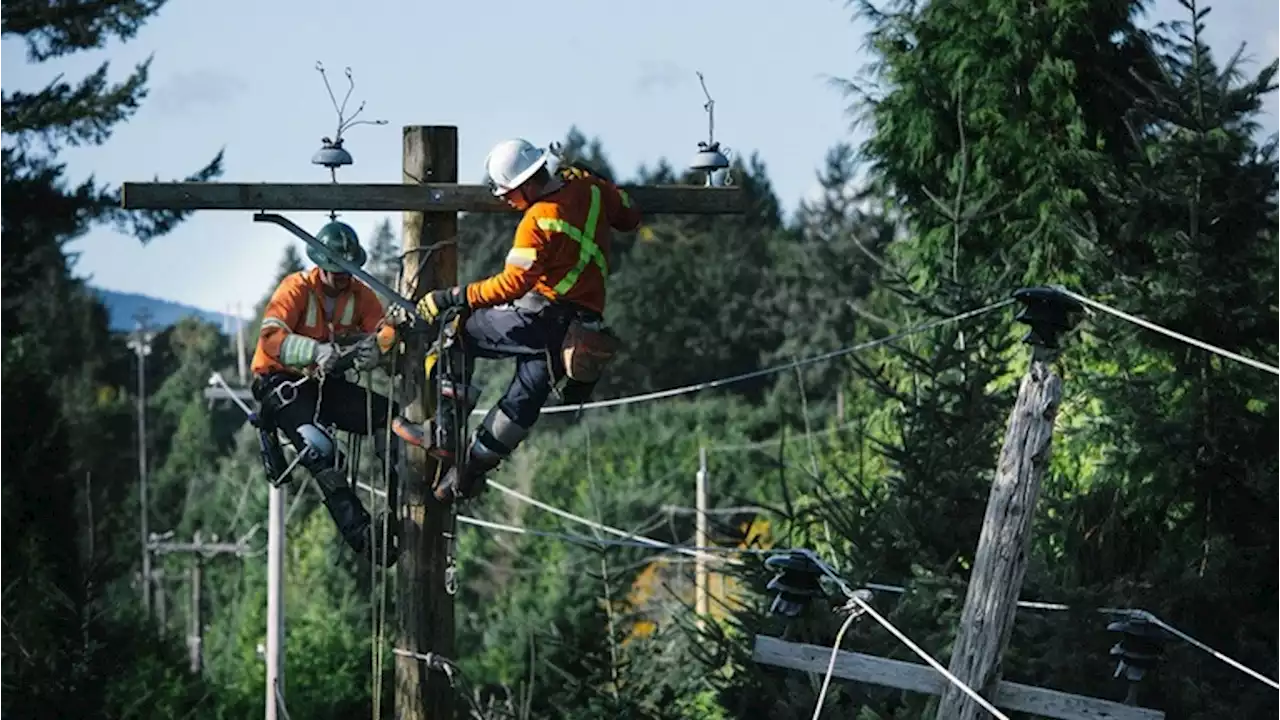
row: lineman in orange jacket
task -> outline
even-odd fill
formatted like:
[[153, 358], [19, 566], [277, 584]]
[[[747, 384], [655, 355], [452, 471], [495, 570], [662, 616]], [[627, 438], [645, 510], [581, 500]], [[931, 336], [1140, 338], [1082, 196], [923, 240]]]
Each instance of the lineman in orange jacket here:
[[[335, 370], [346, 360], [357, 370], [371, 370], [394, 340], [394, 328], [382, 325], [384, 308], [372, 289], [347, 273], [324, 253], [308, 247], [308, 255], [318, 267], [283, 277], [266, 307], [252, 364], [252, 391], [273, 426], [283, 432], [299, 452], [311, 441], [312, 447], [299, 461], [317, 481], [329, 512], [343, 538], [355, 550], [373, 560], [394, 564], [399, 551], [392, 534], [386, 553], [381, 553], [381, 532], [369, 543], [371, 518], [346, 480], [345, 462], [323, 425], [362, 435], [373, 434], [376, 454], [383, 459], [396, 448], [387, 448], [384, 433], [388, 413], [393, 413], [393, 427], [399, 436], [414, 439], [393, 402], [348, 380]], [[351, 226], [335, 221], [324, 226], [316, 237], [332, 252], [359, 266], [368, 258]], [[346, 351], [335, 342], [340, 339], [352, 344]]]
[[[472, 496], [483, 486], [482, 479], [520, 444], [537, 420], [557, 378], [568, 377], [563, 392], [566, 403], [584, 402], [592, 390], [601, 364], [583, 369], [576, 360], [566, 369], [565, 357], [591, 358], [593, 353], [607, 361], [609, 339], [601, 333], [606, 296], [605, 288], [612, 230], [631, 231], [639, 225], [642, 216], [625, 191], [606, 180], [576, 168], [552, 174], [547, 166], [551, 151], [541, 151], [523, 139], [500, 142], [488, 154], [484, 165], [491, 191], [523, 214], [502, 272], [466, 286], [433, 291], [422, 298], [417, 311], [430, 322], [452, 307], [467, 311], [460, 332], [467, 371], [473, 358], [516, 358], [515, 374], [502, 398], [487, 414], [472, 437], [462, 477], [453, 466], [434, 488], [438, 500]], [[457, 405], [468, 414], [478, 401], [479, 390], [457, 377], [440, 379], [443, 402], [437, 420], [437, 434]], [[455, 440], [438, 434], [433, 452], [446, 460]]]

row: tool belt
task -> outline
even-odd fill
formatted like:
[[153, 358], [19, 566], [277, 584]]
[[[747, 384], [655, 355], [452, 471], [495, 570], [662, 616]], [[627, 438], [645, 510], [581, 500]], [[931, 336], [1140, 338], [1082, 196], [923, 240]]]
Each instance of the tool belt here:
[[[552, 301], [536, 292], [530, 292], [514, 302], [514, 306], [531, 312], [542, 312], [549, 309], [568, 318], [566, 333], [558, 349], [566, 377], [574, 381], [585, 384], [596, 383], [621, 348], [621, 340], [607, 327], [599, 314], [565, 301]], [[552, 352], [556, 352], [558, 348], [547, 348]]]
[[598, 381], [606, 367], [610, 364], [622, 345], [621, 341], [604, 323], [602, 319], [588, 319], [576, 314], [570, 321], [561, 348], [561, 355], [566, 376], [576, 382], [589, 384]]

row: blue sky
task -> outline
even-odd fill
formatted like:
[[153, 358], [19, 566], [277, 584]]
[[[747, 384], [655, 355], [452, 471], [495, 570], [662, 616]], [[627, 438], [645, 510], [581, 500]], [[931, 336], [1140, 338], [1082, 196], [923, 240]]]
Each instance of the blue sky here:
[[[601, 139], [614, 166], [623, 177], [663, 157], [683, 165], [707, 131], [696, 71], [703, 72], [716, 103], [716, 137], [733, 150], [760, 152], [788, 212], [815, 187], [815, 172], [832, 143], [861, 139], [849, 131], [844, 98], [828, 83], [831, 76], [849, 76], [869, 60], [862, 48], [865, 29], [839, 0], [606, 3], [570, 0], [464, 2], [285, 0], [172, 0], [131, 42], [41, 65], [27, 65], [21, 43], [7, 37], [0, 48], [5, 90], [36, 89], [63, 72], [72, 81], [108, 58], [117, 77], [153, 52], [151, 93], [138, 113], [103, 147], [68, 150], [64, 157], [74, 179], [93, 174], [101, 182], [178, 178], [203, 165], [221, 147], [225, 147], [227, 182], [325, 182], [328, 171], [309, 163], [321, 137], [332, 134], [337, 120], [314, 63], [323, 62], [340, 101], [346, 87], [343, 67], [351, 66], [357, 83], [349, 107], [368, 102], [362, 118], [388, 120], [387, 126], [356, 126], [346, 136], [356, 164], [339, 172], [340, 182], [398, 182], [400, 175], [400, 127], [412, 124], [450, 124], [459, 126], [460, 182], [481, 182], [483, 157], [492, 143], [518, 135], [540, 144], [561, 138], [572, 124]], [[293, 241], [279, 228], [251, 223], [249, 212], [202, 211], [174, 232], [147, 245], [105, 229], [96, 230], [72, 246], [81, 256], [77, 270], [102, 288], [138, 292], [218, 311], [240, 303], [245, 314], [267, 289], [285, 247]], [[1209, 42], [1221, 57], [1245, 41], [1256, 67], [1278, 56], [1276, 0], [1228, 0], [1216, 5], [1208, 20]], [[384, 213], [346, 213], [344, 218], [366, 236]], [[1151, 18], [1183, 17], [1176, 0], [1158, 0]], [[312, 231], [325, 219], [323, 213], [288, 213]], [[1275, 96], [1267, 125], [1276, 128]]]

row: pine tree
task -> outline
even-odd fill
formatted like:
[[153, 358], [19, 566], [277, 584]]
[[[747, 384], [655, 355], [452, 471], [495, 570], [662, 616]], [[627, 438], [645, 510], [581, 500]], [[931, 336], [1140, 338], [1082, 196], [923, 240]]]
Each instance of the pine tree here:
[[[1057, 568], [1065, 581], [1091, 586], [1124, 583], [1128, 602], [1150, 610], [1247, 665], [1275, 677], [1276, 661], [1277, 474], [1276, 439], [1279, 429], [1275, 376], [1104, 315], [1090, 322], [1075, 363], [1089, 378], [1088, 392], [1107, 421], [1082, 427], [1076, 445], [1097, 466], [1087, 491], [1052, 500], [1061, 520], [1062, 551], [1074, 561]], [[1182, 0], [1189, 21], [1158, 27], [1152, 34], [1162, 71], [1134, 93], [1135, 106], [1125, 119], [1132, 133], [1130, 158], [1101, 179], [1105, 213], [1081, 230], [1098, 249], [1085, 294], [1182, 333], [1274, 365], [1277, 354], [1277, 138], [1256, 136], [1265, 97], [1276, 90], [1277, 61], [1246, 75], [1238, 53], [1219, 66], [1203, 39], [1207, 8]], [[1172, 653], [1146, 693], [1172, 716], [1261, 717], [1277, 713], [1276, 692], [1202, 654]], [[1223, 607], [1230, 607], [1231, 622], [1217, 621]]]
[[397, 283], [400, 272], [400, 254], [396, 236], [392, 228], [390, 219], [386, 218], [376, 227], [372, 237], [369, 242], [369, 256], [367, 268], [371, 275], [393, 288], [397, 287]]
[[306, 269], [296, 244], [290, 243], [286, 248], [277, 267], [274, 279], [270, 287], [266, 289], [265, 293], [255, 306], [252, 318], [258, 324], [252, 325], [252, 338], [256, 338], [260, 327], [260, 322], [266, 307], [280, 282], [289, 275]]
[[[128, 477], [134, 459], [118, 448], [133, 446], [112, 391], [128, 381], [116, 374], [122, 349], [108, 339], [105, 310], [71, 273], [74, 257], [68, 245], [95, 225], [109, 224], [147, 241], [172, 229], [186, 214], [173, 212], [130, 213], [120, 209], [118, 194], [89, 179], [71, 187], [58, 154], [61, 147], [105, 144], [116, 125], [129, 119], [145, 95], [149, 60], [119, 83], [111, 83], [106, 62], [76, 84], [59, 79], [36, 92], [4, 92], [0, 114], [7, 143], [3, 151], [3, 263], [4, 406], [10, 417], [24, 417], [21, 432], [5, 432], [3, 458], [20, 471], [4, 473], [4, 554], [6, 641], [4, 649], [5, 715], [28, 717], [116, 717], [141, 695], [126, 689], [131, 682], [149, 688], [148, 708], [159, 715], [185, 714], [198, 698], [196, 685], [184, 679], [166, 683], [163, 673], [178, 661], [171, 646], [155, 646], [152, 634], [129, 619], [137, 603], [106, 607], [103, 598], [115, 581], [128, 585], [129, 567], [137, 556], [136, 533], [109, 531], [122, 525], [116, 516], [132, 485], [106, 479]], [[31, 62], [42, 62], [102, 46], [111, 39], [129, 40], [163, 3], [155, 0], [119, 0], [97, 3], [19, 1], [4, 3], [0, 23], [4, 35], [23, 39]], [[188, 180], [208, 180], [220, 174], [221, 153]]]

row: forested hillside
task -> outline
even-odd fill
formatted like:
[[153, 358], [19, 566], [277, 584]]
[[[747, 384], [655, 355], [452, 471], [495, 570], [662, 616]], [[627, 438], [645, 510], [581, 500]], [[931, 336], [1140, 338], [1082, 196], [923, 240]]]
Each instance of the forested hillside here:
[[[547, 416], [492, 480], [586, 519], [669, 543], [692, 544], [699, 448], [708, 454], [711, 540], [741, 564], [713, 563], [709, 619], [695, 625], [692, 558], [631, 543], [591, 544], [604, 535], [492, 489], [461, 509], [465, 515], [542, 534], [460, 525], [457, 646], [471, 718], [812, 718], [823, 678], [751, 661], [755, 633], [830, 647], [843, 618], [817, 603], [796, 621], [773, 616], [762, 554], [731, 549], [811, 547], [851, 583], [897, 586], [874, 594], [878, 612], [945, 665], [952, 647], [1006, 425], [1030, 353], [1013, 305], [914, 333], [914, 329], [1007, 299], [1020, 287], [1057, 284], [1185, 335], [1275, 366], [1280, 324], [1276, 141], [1257, 130], [1262, 103], [1275, 103], [1276, 70], [1213, 55], [1202, 38], [1205, 8], [1189, 5], [1183, 26], [1151, 26], [1136, 0], [853, 4], [870, 29], [873, 68], [831, 68], [869, 140], [855, 147], [836, 138], [818, 173], [823, 195], [784, 217], [764, 159], [748, 153], [731, 170], [749, 198], [743, 217], [648, 217], [641, 231], [615, 238], [607, 317], [626, 345], [593, 399], [608, 400], [760, 371], [910, 331], [861, 351], [663, 399]], [[246, 718], [262, 713], [267, 488], [255, 433], [238, 408], [204, 399], [210, 374], [235, 375], [236, 360], [219, 326], [189, 317], [156, 335], [145, 365], [150, 530], [185, 539], [197, 532], [254, 548], [246, 558], [220, 554], [202, 563], [202, 670], [189, 670], [191, 557], [160, 555], [150, 617], [141, 603], [136, 358], [94, 294], [75, 274], [74, 243], [93, 225], [114, 224], [149, 242], [184, 220], [179, 213], [124, 213], [113, 187], [67, 179], [59, 152], [76, 144], [105, 143], [146, 97], [147, 64], [115, 84], [102, 72], [3, 97], [3, 711], [6, 718]], [[1089, 312], [1061, 341], [1062, 400], [1021, 597], [1070, 605], [1070, 611], [1020, 610], [1001, 669], [1005, 680], [1123, 701], [1102, 607], [1141, 607], [1270, 679], [1278, 676], [1277, 376], [1101, 312]], [[374, 612], [396, 601], [337, 535], [313, 485], [294, 482], [288, 526], [288, 715], [316, 720], [361, 717], [395, 718], [391, 640], [375, 635]], [[1276, 717], [1277, 691], [1190, 644], [1171, 638], [1137, 698], [1171, 720]], [[101, 5], [15, 1], [3, 7], [3, 33], [24, 39], [35, 62], [126, 39], [163, 4], [128, 0]], [[837, 679], [826, 692], [822, 716], [878, 720], [935, 717], [937, 697]], [[517, 217], [463, 215], [459, 241], [462, 280], [476, 280], [500, 269]], [[563, 153], [622, 182], [700, 183], [698, 176], [659, 158], [636, 172], [614, 166], [589, 129], [566, 128]], [[861, 620], [843, 636], [842, 648], [916, 663], [919, 658], [877, 623]], [[365, 244], [373, 274], [395, 278], [399, 217], [391, 217]], [[510, 379], [511, 364], [481, 361], [486, 408]], [[280, 260], [279, 276], [305, 265], [294, 250]], [[190, 179], [219, 177], [221, 154]], [[363, 480], [377, 482], [372, 458], [364, 457]]]

